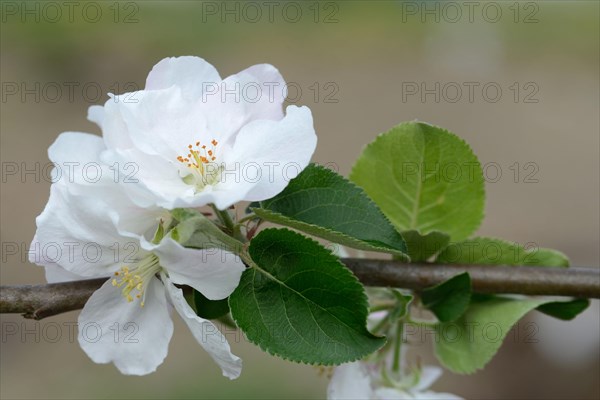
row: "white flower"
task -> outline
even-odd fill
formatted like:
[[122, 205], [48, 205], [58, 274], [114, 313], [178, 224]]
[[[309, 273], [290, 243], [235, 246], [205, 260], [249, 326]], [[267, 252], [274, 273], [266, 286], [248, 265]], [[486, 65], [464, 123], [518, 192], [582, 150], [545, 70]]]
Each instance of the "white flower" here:
[[255, 65], [235, 75], [222, 79], [214, 67], [203, 59], [190, 56], [164, 59], [154, 66], [147, 78], [145, 90], [113, 96], [102, 106], [91, 106], [88, 117], [102, 128], [105, 147], [101, 157], [104, 163], [121, 169], [123, 176], [132, 175], [140, 184], [125, 186], [136, 203], [143, 206], [156, 205], [170, 209], [178, 207], [197, 207], [212, 203], [222, 210], [241, 200], [258, 201], [273, 197], [284, 189], [289, 181], [307, 166], [316, 146], [316, 140], [311, 111], [306, 107], [289, 106], [285, 115], [282, 107], [286, 94], [286, 83], [275, 67], [265, 64]]
[[448, 393], [438, 393], [427, 390], [441, 374], [442, 370], [437, 367], [424, 367], [418, 376], [418, 381], [409, 385], [387, 386], [383, 384], [380, 367], [374, 364], [362, 361], [337, 366], [328, 387], [328, 400], [335, 400], [349, 399], [366, 400], [462, 400], [462, 398]]
[[[114, 363], [123, 374], [143, 375], [153, 372], [164, 360], [173, 331], [169, 303], [174, 307], [189, 327], [194, 336], [221, 368], [224, 375], [232, 379], [240, 376], [241, 360], [232, 354], [225, 338], [211, 322], [198, 317], [185, 300], [182, 290], [174, 284], [191, 286], [209, 299], [216, 300], [226, 298], [235, 288], [245, 267], [235, 255], [221, 251], [184, 248], [167, 234], [155, 244], [152, 240], [162, 219], [164, 228], [168, 226], [170, 218], [167, 211], [157, 207], [141, 208], [132, 203], [122, 190], [124, 184], [117, 184], [108, 178], [86, 186], [63, 180], [52, 185], [50, 198], [43, 213], [36, 219], [37, 229], [30, 251], [30, 261], [46, 267], [48, 282], [113, 276], [90, 297], [79, 317], [79, 343], [91, 359], [98, 363]], [[49, 151], [51, 160], [57, 163], [73, 159], [65, 149], [79, 142], [78, 155], [85, 160], [95, 160], [102, 145], [102, 139], [91, 135], [71, 133], [61, 135]]]

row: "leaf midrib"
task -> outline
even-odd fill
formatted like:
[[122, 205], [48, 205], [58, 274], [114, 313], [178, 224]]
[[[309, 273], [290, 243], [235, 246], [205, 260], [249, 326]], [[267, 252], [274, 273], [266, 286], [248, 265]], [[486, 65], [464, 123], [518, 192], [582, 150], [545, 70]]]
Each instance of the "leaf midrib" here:
[[[423, 179], [421, 177], [421, 170], [419, 170], [419, 174], [417, 178], [417, 187], [415, 195], [415, 201], [413, 206], [413, 210], [411, 219], [410, 228], [416, 230], [417, 228], [417, 220], [419, 212], [420, 204], [420, 200], [423, 183]], [[424, 143], [420, 152], [420, 163], [422, 169], [423, 167], [423, 163], [425, 156], [425, 149], [426, 147]], [[423, 137], [423, 141], [425, 142], [425, 133], [422, 133]]]
[[[355, 333], [362, 334], [362, 332], [358, 331], [353, 327], [352, 327], [345, 322], [341, 320], [335, 315], [330, 312], [317, 303], [310, 299], [304, 296], [304, 295], [293, 288], [290, 287], [283, 282], [267, 271], [260, 267], [255, 263], [254, 268], [265, 275], [268, 278], [288, 289], [303, 299], [307, 302], [314, 305], [318, 308], [325, 312], [346, 327]], [[316, 325], [318, 326], [320, 330], [323, 330], [319, 323], [315, 320]], [[340, 263], [339, 265], [343, 268], [345, 267]]]
[[[318, 236], [320, 235], [326, 239], [326, 235], [340, 238], [355, 243], [356, 248], [363, 248], [366, 250], [391, 253], [402, 256], [406, 255], [403, 251], [389, 244], [380, 241], [381, 245], [377, 245], [371, 242], [354, 237], [342, 232], [329, 228], [306, 222], [302, 220], [289, 217], [279, 212], [268, 209], [260, 209], [259, 212], [264, 213], [262, 217], [264, 218], [266, 214], [274, 220], [270, 222], [281, 223], [284, 221], [291, 227], [297, 228], [300, 226], [311, 229], [313, 231], [305, 230], [305, 232]], [[274, 221], [277, 217], [280, 221]], [[319, 231], [319, 234], [314, 233]]]

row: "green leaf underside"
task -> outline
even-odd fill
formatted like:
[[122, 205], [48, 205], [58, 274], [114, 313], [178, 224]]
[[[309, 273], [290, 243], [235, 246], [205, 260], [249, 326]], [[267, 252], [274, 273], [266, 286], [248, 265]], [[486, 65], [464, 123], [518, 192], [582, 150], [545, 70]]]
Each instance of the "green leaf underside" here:
[[435, 352], [442, 365], [456, 373], [470, 374], [484, 367], [495, 355], [513, 325], [526, 314], [549, 300], [535, 299], [519, 300], [497, 297], [489, 297], [482, 301], [474, 301], [467, 310], [457, 321], [440, 323], [436, 327], [436, 341]]
[[446, 322], [455, 320], [461, 316], [467, 309], [469, 305], [471, 297], [471, 280], [469, 274], [466, 272], [455, 276], [440, 284], [422, 291], [421, 298], [424, 306], [431, 310], [441, 322]]
[[202, 318], [207, 319], [217, 319], [229, 313], [228, 299], [216, 300], [211, 300], [207, 298], [198, 291], [194, 290], [194, 302], [197, 315]]
[[269, 353], [297, 362], [328, 365], [353, 361], [377, 350], [386, 342], [385, 338], [374, 336], [366, 330], [368, 304], [364, 289], [353, 274], [341, 264], [332, 253], [313, 240], [287, 229], [266, 229], [252, 240], [249, 250], [251, 258], [257, 266], [248, 269], [243, 273], [239, 286], [231, 295], [229, 302], [233, 318], [248, 338]]
[[366, 193], [372, 198], [399, 231], [416, 230], [423, 235], [436, 230], [447, 234], [455, 241], [462, 240], [470, 236], [479, 226], [483, 217], [485, 196], [483, 174], [478, 160], [466, 142], [453, 134], [441, 128], [419, 122], [409, 122], [398, 125], [380, 136], [366, 147], [354, 166], [350, 175], [350, 179], [365, 189]]
[[572, 319], [587, 307], [588, 301], [580, 299], [563, 302], [559, 302], [547, 299], [518, 299], [495, 296], [474, 296], [472, 303], [464, 314], [457, 320], [453, 322], [444, 322], [436, 325], [436, 341], [435, 352], [442, 365], [456, 373], [470, 374], [484, 367], [493, 357], [499, 349], [510, 330], [525, 314], [536, 308], [543, 312], [561, 319]]
[[309, 234], [351, 247], [364, 250], [390, 253], [406, 259], [406, 245], [402, 237], [377, 207], [367, 196], [363, 190], [336, 173], [324, 167], [311, 164], [297, 177], [291, 181], [284, 191], [272, 199], [261, 202], [261, 208], [252, 209], [256, 214], [265, 220], [303, 231]]
[[408, 254], [412, 262], [418, 262], [427, 260], [434, 255], [439, 253], [442, 249], [446, 247], [449, 242], [450, 238], [448, 235], [438, 231], [433, 231], [425, 235], [422, 235], [418, 232], [414, 230], [400, 232], [407, 244]]
[[499, 239], [483, 237], [477, 237], [456, 243], [452, 243], [441, 252], [436, 259], [436, 263], [467, 264], [522, 266], [569, 267], [569, 261], [566, 255], [558, 251], [545, 248], [539, 248], [532, 244], [527, 249], [519, 244]]

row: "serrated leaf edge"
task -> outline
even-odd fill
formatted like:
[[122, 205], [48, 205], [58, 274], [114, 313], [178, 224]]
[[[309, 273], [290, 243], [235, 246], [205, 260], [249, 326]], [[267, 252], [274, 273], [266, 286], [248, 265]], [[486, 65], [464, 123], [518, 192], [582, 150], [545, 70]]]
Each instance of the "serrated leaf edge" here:
[[[247, 335], [239, 324], [230, 302], [231, 300], [231, 296], [228, 301], [230, 308], [232, 318], [241, 331], [244, 332], [246, 338], [252, 343], [258, 346], [262, 350], [273, 356], [299, 364], [310, 365], [314, 365], [333, 366], [360, 360], [366, 356], [366, 354], [350, 360], [339, 363], [324, 363], [312, 362], [304, 360], [299, 360], [282, 355], [259, 342], [254, 340]], [[350, 273], [351, 279], [362, 288], [361, 292], [361, 303], [367, 310], [367, 317], [369, 308], [368, 298], [364, 290], [364, 287], [353, 272], [343, 264], [333, 252], [320, 244], [320, 243], [313, 239], [287, 228], [268, 228], [260, 232], [285, 230], [310, 241], [318, 246], [336, 259], [337, 263]], [[387, 340], [385, 336], [376, 336], [369, 332], [365, 321], [365, 328], [374, 338], [383, 339], [380, 348], [385, 344]]]
[[[275, 215], [280, 215], [286, 218], [297, 222], [306, 226], [316, 227], [330, 233], [332, 233], [359, 243], [364, 243], [368, 248], [367, 250], [383, 252], [400, 256], [406, 258], [406, 261], [410, 261], [410, 257], [407, 254], [400, 250], [389, 247], [380, 247], [337, 231], [324, 227], [296, 220], [278, 212], [265, 208], [252, 208], [253, 211], [257, 209], [261, 210], [265, 210]], [[309, 165], [321, 171], [325, 171], [332, 174], [343, 181], [356, 191], [364, 196], [367, 201], [379, 214], [398, 234], [403, 243], [406, 251], [407, 249], [406, 242], [402, 236], [401, 233], [385, 214], [361, 186], [340, 174], [319, 164], [313, 163], [309, 164]]]
[[[468, 151], [477, 161], [478, 166], [481, 168], [481, 162], [471, 147], [468, 142], [467, 142], [459, 136], [448, 130], [439, 126], [422, 121], [416, 120], [403, 122], [394, 126], [387, 131], [378, 134], [374, 140], [364, 146], [361, 151], [359, 156], [355, 161], [351, 169], [349, 176], [351, 180], [359, 161], [364, 157], [364, 153], [370, 148], [381, 138], [393, 134], [394, 129], [409, 125], [426, 125], [440, 130], [445, 134], [452, 136], [458, 139], [461, 143], [465, 145]], [[471, 234], [475, 233], [480, 227], [485, 217], [485, 206], [487, 197], [485, 187], [485, 180], [482, 175], [482, 184], [481, 188], [483, 205], [482, 212], [478, 221]], [[407, 227], [407, 228], [402, 230], [415, 230], [421, 235], [425, 235], [435, 230], [442, 231], [438, 229], [434, 229], [423, 233], [420, 229]], [[394, 224], [393, 225], [399, 233], [401, 229]]]
[[[379, 247], [348, 235], [328, 228], [316, 225], [293, 219], [282, 214], [268, 209], [261, 208], [259, 212], [256, 212], [257, 208], [252, 210], [260, 217], [268, 221], [282, 226], [299, 230], [308, 235], [318, 237], [338, 244], [338, 242], [328, 237], [305, 231], [302, 227], [309, 227], [333, 236], [337, 236], [345, 239], [352, 243], [356, 243], [355, 245], [351, 245], [344, 243], [339, 243], [360, 250], [380, 252], [394, 255], [400, 257], [409, 263], [410, 258], [407, 254], [395, 249], [384, 247]], [[281, 217], [291, 223], [285, 225], [283, 222], [270, 219], [271, 216]]]

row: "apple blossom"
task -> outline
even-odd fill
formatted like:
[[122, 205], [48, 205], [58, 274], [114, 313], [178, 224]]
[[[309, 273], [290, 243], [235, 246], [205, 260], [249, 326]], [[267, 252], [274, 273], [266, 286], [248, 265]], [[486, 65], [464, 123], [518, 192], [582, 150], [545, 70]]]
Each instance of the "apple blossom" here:
[[438, 393], [427, 389], [438, 379], [442, 372], [441, 368], [429, 366], [424, 367], [420, 370], [398, 382], [392, 382], [388, 376], [383, 376], [381, 365], [364, 361], [359, 361], [341, 365], [335, 368], [332, 378], [328, 387], [328, 400], [352, 399], [369, 400], [459, 400], [463, 398], [447, 393]]
[[[124, 374], [143, 375], [153, 372], [164, 360], [173, 331], [169, 303], [175, 308], [191, 330], [196, 339], [222, 369], [224, 375], [232, 379], [240, 376], [241, 360], [232, 354], [225, 338], [210, 321], [198, 317], [183, 297], [183, 291], [174, 284], [191, 286], [213, 301], [225, 298], [235, 290], [245, 266], [234, 254], [213, 249], [199, 249], [185, 248], [171, 237], [170, 232], [165, 232], [171, 218], [167, 210], [156, 207], [142, 208], [131, 202], [123, 190], [125, 185], [106, 179], [90, 185], [61, 181], [52, 185], [50, 198], [43, 212], [36, 220], [37, 230], [30, 250], [30, 261], [46, 267], [48, 282], [112, 276], [88, 301], [79, 316], [79, 343], [91, 359], [98, 363], [113, 363]], [[56, 164], [68, 159], [69, 150], [79, 149], [79, 157], [93, 161], [102, 145], [101, 138], [83, 134], [70, 133], [61, 135], [49, 151], [50, 157]]]
[[284, 115], [282, 104], [286, 96], [286, 83], [275, 67], [265, 64], [255, 65], [235, 75], [222, 79], [214, 67], [199, 57], [164, 58], [148, 74], [145, 90], [113, 96], [102, 106], [91, 106], [88, 118], [97, 123], [102, 129], [105, 148], [100, 157], [105, 164], [122, 168], [127, 164], [135, 165], [137, 185], [126, 185], [129, 194], [136, 203], [143, 206], [156, 205], [170, 209], [181, 207], [196, 207], [213, 204], [222, 210], [241, 200], [254, 201], [266, 200], [278, 194], [307, 166], [316, 146], [316, 139], [311, 112], [307, 107], [288, 106]]

